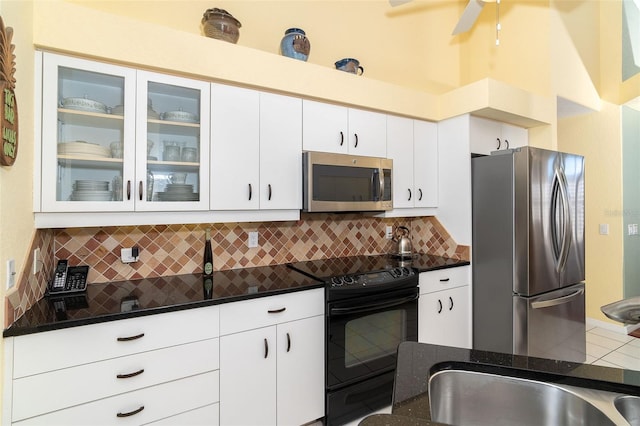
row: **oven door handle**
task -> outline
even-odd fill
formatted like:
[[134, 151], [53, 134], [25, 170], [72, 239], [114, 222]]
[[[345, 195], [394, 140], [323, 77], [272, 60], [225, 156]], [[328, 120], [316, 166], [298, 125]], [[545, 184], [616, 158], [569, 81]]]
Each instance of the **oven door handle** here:
[[350, 307], [343, 308], [331, 307], [328, 314], [336, 316], [344, 315], [348, 315], [389, 308], [407, 303], [418, 299], [420, 294], [416, 293], [416, 294], [406, 297], [404, 297], [380, 303], [374, 303], [362, 306]]

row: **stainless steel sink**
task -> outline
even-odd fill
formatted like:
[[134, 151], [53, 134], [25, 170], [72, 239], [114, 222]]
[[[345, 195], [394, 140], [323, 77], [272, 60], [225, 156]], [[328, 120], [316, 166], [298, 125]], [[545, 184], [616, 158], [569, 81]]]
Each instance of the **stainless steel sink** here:
[[640, 397], [628, 396], [620, 396], [615, 399], [614, 404], [615, 407], [622, 416], [633, 426], [640, 426]]
[[515, 425], [561, 425], [565, 426], [578, 425], [590, 426], [627, 425], [640, 426], [640, 398], [636, 397], [581, 387], [561, 385], [502, 375], [462, 370], [443, 370], [432, 374], [429, 380], [429, 393], [431, 416], [433, 421], [459, 426], [470, 425], [478, 426]]

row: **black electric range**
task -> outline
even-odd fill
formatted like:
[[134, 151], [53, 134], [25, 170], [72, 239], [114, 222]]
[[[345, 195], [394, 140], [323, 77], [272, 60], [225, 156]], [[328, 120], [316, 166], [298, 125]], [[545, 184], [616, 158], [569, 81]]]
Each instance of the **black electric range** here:
[[418, 275], [411, 267], [398, 265], [397, 260], [385, 255], [372, 256], [357, 256], [309, 261], [290, 264], [291, 268], [325, 283], [325, 425], [340, 425], [367, 414], [376, 409], [390, 405], [397, 354], [397, 346], [404, 341], [417, 341], [418, 323]]

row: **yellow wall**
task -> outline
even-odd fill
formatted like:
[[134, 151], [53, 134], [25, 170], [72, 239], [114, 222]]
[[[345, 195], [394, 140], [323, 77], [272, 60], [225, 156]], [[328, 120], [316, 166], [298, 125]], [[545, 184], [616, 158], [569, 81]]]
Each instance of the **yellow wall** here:
[[[587, 317], [605, 321], [609, 321], [600, 311], [601, 306], [623, 298], [623, 219], [621, 215], [611, 213], [622, 211], [622, 152], [620, 118], [620, 106], [604, 102], [600, 112], [559, 120], [558, 125], [558, 148], [563, 151], [571, 152], [585, 156], [586, 217], [585, 222], [586, 258], [586, 286]], [[599, 224], [609, 224], [609, 235], [599, 235]]]
[[[459, 67], [457, 50], [450, 48], [450, 39], [441, 34], [449, 34], [457, 19], [458, 9], [453, 1], [447, 5], [429, 0], [418, 0], [392, 9], [387, 0], [363, 0], [347, 1], [325, 0], [246, 0], [242, 1], [168, 0], [155, 2], [114, 0], [68, 0], [90, 7], [195, 34], [201, 35], [201, 19], [205, 10], [214, 7], [225, 9], [241, 22], [239, 45], [275, 54], [279, 54], [279, 43], [287, 28], [296, 27], [305, 30], [311, 44], [310, 63], [333, 68], [335, 61], [345, 57], [353, 57], [359, 59], [367, 77], [421, 90], [430, 89], [433, 93], [459, 86]], [[296, 75], [292, 71], [290, 78], [295, 79]]]
[[[14, 28], [13, 42], [15, 46], [16, 66], [16, 97], [18, 109], [19, 125], [18, 155], [12, 167], [0, 167], [0, 275], [1, 279], [0, 290], [0, 315], [4, 319], [6, 286], [5, 281], [7, 259], [14, 259], [16, 263], [16, 270], [19, 274], [25, 262], [34, 232], [34, 223], [32, 214], [34, 135], [34, 111], [33, 107], [34, 91], [34, 51], [32, 43], [32, 11], [33, 5], [31, 1], [11, 1], [3, 0], [0, 4], [0, 13], [6, 26]], [[0, 357], [4, 358], [3, 343], [0, 339]], [[2, 383], [4, 368], [0, 372], [0, 383]]]

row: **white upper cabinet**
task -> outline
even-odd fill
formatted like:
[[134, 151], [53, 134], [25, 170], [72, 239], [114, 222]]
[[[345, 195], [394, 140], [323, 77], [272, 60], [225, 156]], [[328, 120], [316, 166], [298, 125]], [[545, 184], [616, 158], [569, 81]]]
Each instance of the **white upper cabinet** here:
[[136, 176], [135, 180], [136, 210], [209, 210], [209, 131], [210, 83], [206, 82], [153, 73], [138, 71], [137, 78], [137, 87]]
[[436, 123], [417, 120], [413, 120], [414, 128], [414, 179], [415, 193], [415, 207], [437, 207], [438, 203], [439, 169], [438, 152], [438, 127]]
[[351, 108], [348, 111], [349, 124], [348, 143], [348, 150], [350, 154], [377, 157], [386, 157], [386, 124], [387, 116], [384, 114]]
[[528, 145], [528, 134], [527, 129], [511, 125], [488, 119], [470, 116], [470, 147], [471, 153], [487, 155], [494, 151], [520, 147]]
[[300, 209], [302, 193], [302, 158], [302, 101], [298, 99], [241, 88], [212, 84], [211, 158], [211, 209], [216, 210], [257, 210]]
[[260, 210], [290, 209], [298, 210], [302, 208], [302, 99], [266, 93], [260, 93]]
[[212, 84], [211, 95], [211, 209], [216, 210], [259, 209], [259, 185], [260, 172], [259, 168], [260, 128], [260, 103], [259, 92], [253, 90], [217, 84]]
[[377, 157], [386, 157], [386, 115], [378, 113], [313, 101], [303, 100], [303, 150], [308, 151], [328, 152]]
[[[65, 212], [118, 211], [134, 209], [133, 189], [135, 156], [135, 70], [117, 66], [51, 54], [45, 54], [42, 63], [42, 130], [41, 189], [42, 211], [51, 212]], [[120, 114], [113, 114], [111, 109], [119, 106], [125, 110]], [[121, 195], [118, 188], [125, 189]]]
[[437, 125], [433, 123], [394, 116], [387, 116], [387, 157], [393, 159], [393, 197], [394, 211], [387, 215], [409, 214], [408, 210], [401, 213], [396, 209], [410, 209], [426, 207], [437, 207], [438, 199], [438, 140]]
[[208, 170], [210, 83], [137, 70], [46, 53], [43, 58], [42, 115], [42, 165], [41, 186], [42, 212], [103, 212], [205, 210], [209, 208]]
[[415, 192], [414, 183], [414, 137], [413, 120], [407, 118], [392, 116], [388, 116], [387, 121], [387, 157], [393, 160], [393, 204], [394, 208], [410, 208], [414, 207]]

